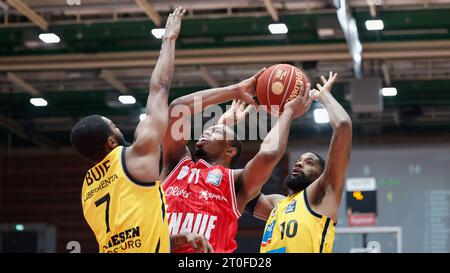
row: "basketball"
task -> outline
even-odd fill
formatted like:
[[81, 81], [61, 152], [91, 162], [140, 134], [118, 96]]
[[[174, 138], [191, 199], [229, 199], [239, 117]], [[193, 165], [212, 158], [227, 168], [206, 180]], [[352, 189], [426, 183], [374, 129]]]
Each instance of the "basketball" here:
[[281, 113], [285, 104], [286, 103], [294, 98], [298, 95], [303, 93], [309, 81], [307, 75], [300, 69], [288, 64], [278, 64], [270, 67], [258, 78], [257, 85], [257, 96], [260, 105], [265, 106], [268, 112], [272, 112], [278, 109]]

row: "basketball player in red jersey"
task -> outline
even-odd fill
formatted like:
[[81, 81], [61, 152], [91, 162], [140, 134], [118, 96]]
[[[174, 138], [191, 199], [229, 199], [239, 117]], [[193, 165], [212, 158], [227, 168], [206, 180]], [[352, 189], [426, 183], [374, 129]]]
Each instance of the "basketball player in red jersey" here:
[[[190, 133], [189, 125], [184, 117], [175, 117], [176, 107], [189, 108], [191, 114], [201, 111], [210, 105], [218, 104], [234, 99], [240, 99], [255, 105], [254, 97], [257, 78], [263, 73], [264, 69], [252, 77], [237, 84], [226, 87], [205, 90], [176, 99], [169, 107], [169, 126], [163, 141], [163, 170], [160, 178], [163, 182], [167, 203], [167, 211], [169, 222], [169, 229], [172, 235], [182, 232], [191, 232], [203, 235], [208, 239], [215, 252], [224, 253], [233, 252], [237, 247], [235, 239], [237, 228], [238, 220], [248, 201], [256, 197], [271, 174], [273, 169], [284, 154], [292, 121], [309, 110], [312, 100], [309, 96], [309, 87], [303, 88], [298, 96], [286, 104], [283, 112], [279, 115], [279, 119], [264, 140], [259, 151], [252, 160], [247, 163], [243, 169], [229, 169], [237, 160], [242, 152], [242, 143], [237, 140], [232, 129], [224, 125], [215, 125], [205, 130], [196, 145], [195, 153], [197, 161], [193, 160], [187, 146], [188, 136], [179, 140], [174, 128], [183, 123], [185, 135]], [[202, 98], [202, 107], [194, 107], [194, 98]], [[185, 247], [173, 250], [179, 252], [192, 252], [192, 248]]]

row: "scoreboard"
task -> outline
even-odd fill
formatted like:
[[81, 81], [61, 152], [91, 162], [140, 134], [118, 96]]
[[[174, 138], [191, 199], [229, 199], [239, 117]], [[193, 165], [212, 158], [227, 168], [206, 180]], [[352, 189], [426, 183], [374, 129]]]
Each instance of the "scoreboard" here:
[[349, 226], [372, 226], [376, 224], [377, 214], [376, 186], [376, 182], [375, 178], [371, 177], [364, 177], [360, 178], [348, 178], [346, 182], [346, 198], [347, 218], [347, 222]]

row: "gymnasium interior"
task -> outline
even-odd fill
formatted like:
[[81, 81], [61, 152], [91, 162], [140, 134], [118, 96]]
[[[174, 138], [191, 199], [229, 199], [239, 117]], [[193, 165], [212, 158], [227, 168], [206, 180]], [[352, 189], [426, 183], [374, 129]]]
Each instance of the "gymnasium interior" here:
[[[99, 114], [109, 118], [123, 131], [126, 139], [132, 141], [135, 128], [142, 117], [148, 93], [149, 80], [160, 52], [162, 31], [169, 13], [180, 5], [187, 9], [176, 45], [176, 60], [169, 101], [199, 90], [234, 84], [250, 77], [262, 68], [281, 63], [291, 64], [305, 71], [313, 85], [331, 70], [339, 74], [332, 93], [350, 115], [353, 123], [353, 144], [344, 193], [340, 207], [333, 253], [419, 253], [450, 252], [450, 0], [240, 0], [220, 1], [198, 0], [0, 0], [0, 253], [39, 253], [98, 252], [97, 242], [83, 216], [80, 198], [83, 177], [91, 165], [76, 155], [70, 143], [70, 129], [82, 118], [91, 114]], [[315, 102], [308, 113], [293, 122], [286, 152], [263, 189], [263, 193], [287, 193], [283, 183], [301, 153], [313, 151], [326, 158], [332, 130], [320, 104]], [[238, 253], [258, 253], [265, 223], [243, 212], [237, 235]], [[244, 153], [237, 167], [243, 167], [258, 151], [261, 140], [244, 140]], [[358, 188], [362, 184], [371, 186]]]

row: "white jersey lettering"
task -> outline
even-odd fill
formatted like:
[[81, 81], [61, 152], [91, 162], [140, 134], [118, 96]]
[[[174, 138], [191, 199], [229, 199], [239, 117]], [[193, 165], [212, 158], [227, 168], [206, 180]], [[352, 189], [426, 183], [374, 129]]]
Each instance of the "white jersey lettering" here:
[[[183, 214], [184, 213], [171, 213], [171, 217], [169, 223], [169, 228], [170, 234], [178, 234]], [[169, 218], [169, 213], [168, 216]]]
[[208, 224], [208, 227], [206, 231], [205, 236], [208, 240], [209, 239], [212, 231], [215, 227], [215, 224], [214, 224], [217, 219], [217, 216], [212, 216], [211, 215], [210, 220]]
[[197, 214], [191, 213], [187, 213], [185, 216], [184, 213], [168, 213], [168, 218], [170, 218], [169, 228], [171, 236], [172, 235], [185, 232], [190, 232], [198, 234], [203, 235], [209, 240], [212, 233], [215, 227], [215, 223], [217, 220], [217, 216], [198, 213]]

